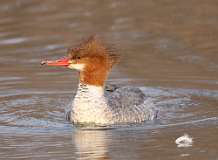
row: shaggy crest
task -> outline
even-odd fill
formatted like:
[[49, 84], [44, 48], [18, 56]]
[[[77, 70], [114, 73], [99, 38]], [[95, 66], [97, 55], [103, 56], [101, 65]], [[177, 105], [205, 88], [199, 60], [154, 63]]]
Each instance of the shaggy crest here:
[[70, 58], [73, 59], [78, 59], [87, 57], [90, 58], [94, 57], [98, 57], [105, 60], [111, 64], [111, 66], [114, 64], [118, 63], [119, 59], [119, 57], [118, 55], [114, 53], [113, 49], [109, 48], [108, 48], [95, 36], [90, 36], [89, 38], [81, 43], [75, 47], [69, 49], [68, 52]]

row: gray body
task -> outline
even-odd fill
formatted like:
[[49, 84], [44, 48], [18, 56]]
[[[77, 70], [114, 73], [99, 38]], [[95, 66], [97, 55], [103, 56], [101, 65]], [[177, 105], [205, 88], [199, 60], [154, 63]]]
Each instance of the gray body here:
[[105, 87], [105, 92], [101, 95], [98, 90], [92, 88], [86, 85], [79, 85], [77, 93], [74, 99], [70, 113], [67, 116], [70, 121], [74, 123], [92, 123], [104, 125], [109, 124], [117, 124], [138, 123], [143, 122], [149, 120], [153, 120], [156, 116], [156, 112], [153, 104], [151, 100], [144, 95], [142, 91], [138, 88], [134, 87], [119, 87], [115, 86], [109, 87]]

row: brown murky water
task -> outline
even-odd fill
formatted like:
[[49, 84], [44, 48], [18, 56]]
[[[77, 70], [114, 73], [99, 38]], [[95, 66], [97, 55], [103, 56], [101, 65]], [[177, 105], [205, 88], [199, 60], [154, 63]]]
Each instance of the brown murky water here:
[[[1, 0], [0, 5], [0, 145], [0, 159], [107, 159], [129, 160], [146, 159], [218, 159], [218, 26], [218, 1], [214, 0], [164, 1], [158, 0], [136, 1], [102, 1], [98, 0], [86, 1], [73, 0], [55, 1], [19, 0], [15, 1]], [[124, 85], [133, 85], [142, 87], [147, 95], [158, 101], [160, 116], [158, 120], [139, 126], [129, 126], [105, 130], [75, 128], [64, 119], [64, 114], [66, 107], [71, 101], [77, 86], [78, 76], [76, 72], [61, 68], [46, 68], [39, 65], [40, 61], [45, 58], [55, 59], [64, 55], [66, 48], [93, 33], [97, 33], [103, 39], [110, 44], [116, 44], [118, 50], [123, 56], [121, 63], [115, 67], [108, 82], [117, 83]], [[193, 147], [178, 148], [174, 142], [177, 138], [185, 133], [191, 135], [194, 139]]]

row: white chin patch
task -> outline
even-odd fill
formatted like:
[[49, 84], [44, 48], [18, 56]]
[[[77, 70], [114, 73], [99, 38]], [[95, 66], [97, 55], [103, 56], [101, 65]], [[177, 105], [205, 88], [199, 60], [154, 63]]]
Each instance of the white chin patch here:
[[85, 65], [86, 64], [70, 64], [68, 67], [68, 68], [73, 69], [79, 70], [80, 71], [84, 69]]

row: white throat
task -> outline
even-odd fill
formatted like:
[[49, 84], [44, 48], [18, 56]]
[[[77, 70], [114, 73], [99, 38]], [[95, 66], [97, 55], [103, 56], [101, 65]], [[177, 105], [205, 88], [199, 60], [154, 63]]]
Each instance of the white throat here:
[[85, 66], [85, 64], [71, 64], [67, 67], [71, 69], [75, 69], [79, 71], [80, 71], [84, 70]]

